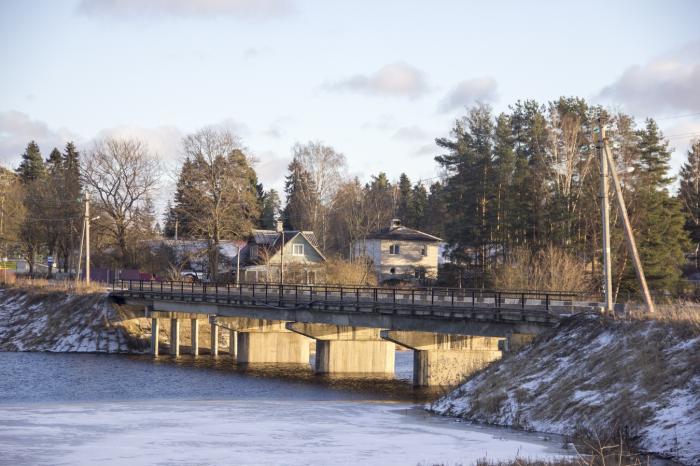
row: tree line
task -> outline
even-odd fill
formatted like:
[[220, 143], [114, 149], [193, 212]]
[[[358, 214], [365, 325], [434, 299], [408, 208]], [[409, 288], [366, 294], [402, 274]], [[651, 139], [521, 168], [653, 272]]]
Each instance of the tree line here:
[[[652, 118], [638, 125], [631, 116], [594, 106], [579, 98], [562, 98], [543, 104], [530, 100], [516, 102], [498, 115], [487, 105], [474, 105], [455, 121], [447, 137], [437, 138], [439, 178], [412, 181], [404, 173], [392, 181], [386, 173], [373, 174], [366, 183], [348, 175], [345, 155], [318, 140], [293, 145], [282, 194], [264, 187], [257, 178], [254, 159], [237, 136], [220, 128], [208, 127], [182, 138], [181, 146], [184, 157], [178, 169], [176, 189], [160, 222], [152, 206], [164, 172], [158, 158], [139, 140], [110, 139], [99, 141], [81, 155], [72, 142], [43, 158], [36, 143], [30, 141], [16, 170], [0, 170], [0, 237], [6, 250], [15, 250], [29, 261], [31, 269], [38, 255], [51, 255], [65, 272], [76, 266], [73, 256], [81, 237], [83, 191], [90, 192], [95, 211], [93, 246], [96, 262], [112, 268], [141, 267], [155, 254], [147, 240], [161, 237], [204, 240], [210, 271], [219, 271], [221, 241], [246, 238], [254, 228], [274, 229], [280, 220], [287, 229], [314, 231], [322, 249], [328, 254], [352, 259], [351, 244], [375, 230], [388, 226], [392, 218], [400, 218], [404, 225], [444, 238], [451, 263], [441, 277], [442, 285], [498, 286], [499, 269], [526, 256], [532, 258], [554, 248], [567, 259], [554, 262], [576, 263], [594, 291], [599, 287], [600, 256], [599, 173], [595, 136], [599, 121], [606, 125], [641, 256], [652, 290], [679, 291], [686, 252], [693, 252], [700, 241], [700, 142], [694, 142], [681, 171], [678, 194], [671, 193], [670, 146]], [[612, 228], [615, 291], [634, 292], [637, 287], [620, 228]], [[616, 225], [618, 214], [613, 208], [612, 219]]]

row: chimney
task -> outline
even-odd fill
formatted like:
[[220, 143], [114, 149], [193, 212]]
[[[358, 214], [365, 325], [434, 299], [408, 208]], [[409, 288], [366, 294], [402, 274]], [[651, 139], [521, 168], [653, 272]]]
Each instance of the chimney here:
[[390, 228], [393, 229], [395, 229], [401, 226], [401, 220], [397, 218], [395, 218], [391, 220], [391, 224]]
[[283, 232], [283, 222], [281, 221], [277, 221], [276, 224], [276, 232], [279, 233]]

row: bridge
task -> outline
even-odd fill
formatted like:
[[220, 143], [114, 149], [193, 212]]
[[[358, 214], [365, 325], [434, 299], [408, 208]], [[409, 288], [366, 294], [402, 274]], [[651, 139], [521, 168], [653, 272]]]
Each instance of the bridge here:
[[395, 344], [414, 350], [414, 385], [419, 386], [454, 385], [474, 371], [527, 343], [536, 335], [552, 327], [565, 315], [599, 309], [601, 304], [578, 292], [545, 292], [442, 288], [401, 289], [397, 288], [263, 284], [218, 285], [180, 282], [124, 281], [112, 283], [111, 297], [121, 304], [144, 307], [152, 322], [151, 351], [158, 356], [160, 320], [167, 319], [170, 323], [170, 354], [180, 355], [180, 323], [188, 319], [192, 328], [190, 345], [192, 354], [199, 355], [199, 327], [201, 320], [211, 325], [210, 354], [218, 355], [219, 328], [230, 332], [230, 352], [239, 364], [272, 363], [293, 363], [308, 364], [311, 340], [316, 344], [315, 372], [321, 374], [393, 374]]

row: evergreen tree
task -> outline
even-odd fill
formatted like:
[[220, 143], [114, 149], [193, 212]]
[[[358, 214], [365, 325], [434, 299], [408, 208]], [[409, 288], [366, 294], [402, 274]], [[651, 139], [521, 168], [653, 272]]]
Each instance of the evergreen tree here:
[[407, 212], [406, 219], [407, 225], [420, 230], [424, 229], [427, 225], [424, 222], [428, 200], [428, 194], [424, 185], [420, 182], [415, 184], [412, 190]]
[[51, 152], [47, 160], [45, 165], [47, 170], [50, 175], [55, 176], [62, 175], [63, 169], [63, 157], [60, 151], [55, 147]]
[[288, 174], [285, 180], [285, 192], [287, 201], [283, 213], [285, 228], [300, 230], [312, 230], [314, 222], [311, 214], [316, 204], [320, 203], [315, 185], [310, 173], [306, 170], [298, 159], [294, 158], [288, 167]]
[[[643, 209], [638, 209], [635, 229], [639, 232], [638, 247], [641, 260], [650, 289], [675, 292], [680, 282], [682, 266], [685, 260], [683, 250], [687, 245], [687, 234], [684, 229], [684, 219], [679, 202], [670, 196], [668, 189], [673, 180], [669, 173], [670, 152], [668, 146], [654, 121], [649, 118], [644, 129], [637, 131], [638, 138], [639, 168], [638, 180], [639, 205]], [[623, 286], [631, 290], [639, 290], [632, 268], [628, 267], [625, 273]]]
[[446, 188], [447, 209], [450, 214], [445, 225], [445, 238], [453, 247], [453, 258], [473, 269], [476, 281], [474, 285], [482, 285], [491, 255], [492, 236], [488, 213], [493, 195], [493, 134], [494, 128], [491, 110], [488, 106], [479, 105], [468, 112], [467, 116], [457, 121], [452, 131], [453, 139], [441, 138], [436, 141], [439, 146], [447, 150], [447, 154], [435, 158], [449, 175]]
[[696, 140], [687, 153], [687, 159], [680, 171], [680, 181], [679, 198], [685, 218], [685, 228], [693, 242], [696, 245], [700, 243], [700, 140]]
[[22, 160], [16, 171], [22, 183], [26, 185], [39, 178], [42, 177], [45, 172], [45, 168], [39, 147], [35, 141], [31, 141], [22, 155]]
[[412, 192], [411, 183], [409, 178], [405, 173], [401, 173], [398, 184], [398, 196], [395, 216], [400, 219], [401, 219], [403, 224], [410, 227], [415, 227], [414, 220], [410, 215], [409, 211], [412, 200], [411, 198]]
[[277, 192], [275, 189], [270, 189], [264, 196], [261, 217], [261, 226], [265, 229], [275, 229], [277, 220], [280, 218], [281, 210], [281, 201]]

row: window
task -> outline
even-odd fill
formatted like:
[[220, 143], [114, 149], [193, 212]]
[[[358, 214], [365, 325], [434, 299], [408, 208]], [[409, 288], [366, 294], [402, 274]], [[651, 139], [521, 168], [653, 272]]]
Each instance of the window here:
[[257, 245], [253, 245], [250, 249], [250, 258], [253, 260], [257, 259], [258, 255], [258, 247]]
[[395, 274], [396, 273], [396, 269], [392, 267], [390, 270], [390, 272], [391, 274]]
[[400, 254], [400, 245], [398, 244], [391, 244], [389, 248], [389, 254], [393, 255], [397, 255]]
[[304, 245], [302, 244], [293, 244], [293, 252], [292, 250], [293, 255], [302, 256], [304, 255]]
[[421, 255], [423, 256], [427, 256], [428, 254], [428, 249], [427, 245], [423, 245], [421, 248]]

